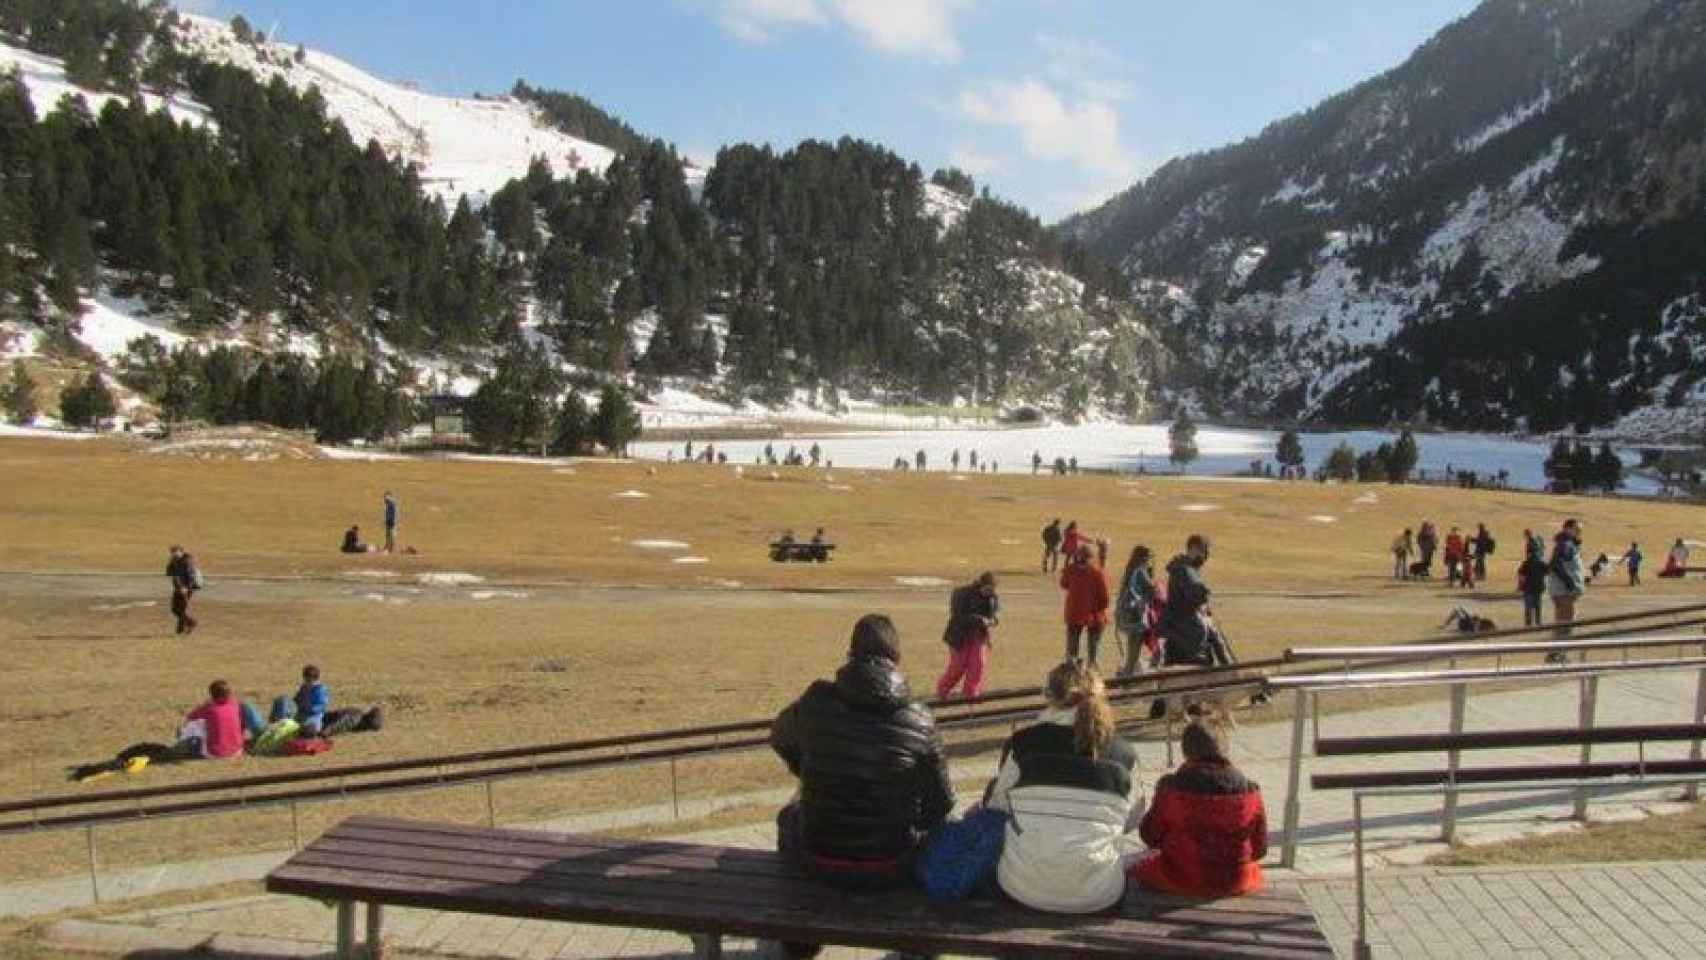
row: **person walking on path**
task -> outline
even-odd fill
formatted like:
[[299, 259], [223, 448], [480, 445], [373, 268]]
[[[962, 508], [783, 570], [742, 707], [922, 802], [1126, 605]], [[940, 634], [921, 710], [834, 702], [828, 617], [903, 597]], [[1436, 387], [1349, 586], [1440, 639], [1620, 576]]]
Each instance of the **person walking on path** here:
[[1484, 523], [1478, 523], [1478, 530], [1472, 542], [1474, 559], [1473, 563], [1475, 579], [1479, 581], [1484, 581], [1486, 577], [1486, 559], [1494, 554], [1496, 547], [1496, 542]]
[[1640, 569], [1644, 558], [1638, 542], [1632, 542], [1624, 557], [1624, 562], [1627, 568], [1629, 587], [1640, 586]]
[[1056, 518], [1044, 527], [1041, 535], [1043, 546], [1042, 568], [1045, 573], [1053, 572], [1058, 569], [1062, 539], [1061, 522], [1060, 518]]
[[1523, 598], [1524, 610], [1524, 627], [1543, 625], [1542, 599], [1545, 594], [1548, 569], [1544, 556], [1544, 548], [1538, 540], [1525, 537], [1527, 549], [1524, 561], [1518, 566], [1518, 588]]
[[[1548, 566], [1547, 586], [1553, 602], [1556, 640], [1569, 640], [1578, 602], [1585, 593], [1585, 581], [1581, 561], [1582, 526], [1576, 518], [1566, 519], [1560, 532], [1555, 536], [1553, 550]], [[1548, 655], [1548, 662], [1560, 663], [1568, 659], [1560, 650]]]
[[1092, 667], [1096, 664], [1101, 636], [1107, 623], [1110, 600], [1104, 571], [1094, 563], [1091, 545], [1081, 542], [1061, 572], [1060, 585], [1065, 592], [1064, 616], [1066, 628], [1066, 659], [1076, 661], [1080, 660], [1080, 638], [1087, 636], [1087, 661]]
[[1431, 576], [1431, 565], [1438, 546], [1438, 537], [1436, 528], [1431, 521], [1423, 520], [1417, 534], [1417, 545], [1419, 552], [1419, 560], [1426, 575]]
[[198, 620], [189, 612], [194, 593], [200, 588], [200, 576], [193, 557], [179, 545], [172, 545], [170, 549], [165, 574], [170, 580], [172, 590], [170, 609], [176, 621], [175, 633], [181, 635], [193, 632], [198, 625]]
[[396, 535], [400, 519], [400, 509], [398, 501], [391, 491], [387, 490], [383, 496], [383, 509], [385, 536], [385, 544], [384, 551], [388, 554], [396, 553]]
[[937, 700], [948, 700], [958, 686], [964, 699], [974, 699], [981, 694], [993, 643], [992, 631], [999, 621], [1000, 606], [994, 573], [986, 571], [971, 583], [955, 589], [951, 595], [949, 616], [943, 638], [950, 651], [949, 661], [936, 686]]
[[1409, 578], [1409, 568], [1410, 558], [1414, 551], [1414, 536], [1412, 530], [1407, 528], [1393, 540], [1391, 547], [1394, 558], [1394, 579], [1404, 580]]
[[1149, 666], [1159, 665], [1159, 647], [1154, 630], [1159, 614], [1157, 607], [1158, 592], [1150, 547], [1139, 545], [1134, 547], [1122, 576], [1118, 599], [1115, 606], [1115, 625], [1125, 639], [1125, 659], [1116, 675], [1121, 677], [1138, 675], [1144, 668], [1142, 653], [1149, 653]]

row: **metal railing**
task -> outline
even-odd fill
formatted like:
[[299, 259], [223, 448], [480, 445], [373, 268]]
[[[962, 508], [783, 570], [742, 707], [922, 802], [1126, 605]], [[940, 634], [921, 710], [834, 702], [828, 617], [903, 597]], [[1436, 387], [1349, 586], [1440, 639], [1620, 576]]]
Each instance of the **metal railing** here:
[[1513, 793], [1570, 789], [1583, 792], [1639, 789], [1669, 786], [1686, 786], [1690, 793], [1697, 792], [1702, 781], [1706, 781], [1706, 772], [1680, 776], [1646, 776], [1638, 775], [1610, 780], [1508, 782], [1494, 785], [1401, 787], [1359, 789], [1353, 792], [1353, 825], [1357, 922], [1353, 953], [1354, 960], [1372, 960], [1373, 952], [1368, 937], [1368, 915], [1364, 846], [1364, 801], [1369, 799], [1439, 794], [1448, 790], [1454, 793]]
[[[1594, 729], [1600, 677], [1638, 671], [1698, 670], [1693, 720], [1696, 727], [1706, 721], [1706, 637], [1697, 632], [1578, 637], [1574, 639], [1517, 643], [1497, 642], [1429, 643], [1395, 646], [1291, 649], [1284, 658], [1287, 663], [1341, 661], [1341, 668], [1268, 678], [1268, 690], [1295, 693], [1281, 849], [1281, 866], [1295, 867], [1301, 816], [1301, 784], [1307, 726], [1312, 721], [1315, 742], [1320, 742], [1319, 698], [1322, 692], [1447, 685], [1450, 689], [1449, 736], [1462, 736], [1470, 684], [1578, 680], [1579, 686], [1577, 726], [1581, 731]], [[1442, 788], [1441, 839], [1450, 844], [1456, 835], [1461, 748], [1447, 749], [1447, 784]], [[1581, 657], [1580, 662], [1542, 665], [1507, 665], [1505, 657], [1553, 653]], [[1631, 651], [1698, 645], [1701, 656], [1643, 659], [1630, 658]], [[1359, 672], [1368, 667], [1422, 663], [1449, 660], [1447, 670]], [[1459, 659], [1498, 658], [1492, 668], [1457, 669]], [[1578, 820], [1586, 817], [1588, 792], [1577, 791], [1573, 813]], [[1593, 663], [1585, 660], [1590, 653], [1621, 652], [1620, 661]], [[1580, 764], [1585, 768], [1592, 760], [1592, 741], [1584, 738], [1580, 746]], [[1690, 761], [1701, 760], [1702, 739], [1691, 737]], [[1690, 786], [1690, 799], [1697, 798], [1698, 786]], [[1501, 639], [1514, 633], [1481, 634]], [[1555, 627], [1543, 627], [1528, 632], [1555, 631]]]

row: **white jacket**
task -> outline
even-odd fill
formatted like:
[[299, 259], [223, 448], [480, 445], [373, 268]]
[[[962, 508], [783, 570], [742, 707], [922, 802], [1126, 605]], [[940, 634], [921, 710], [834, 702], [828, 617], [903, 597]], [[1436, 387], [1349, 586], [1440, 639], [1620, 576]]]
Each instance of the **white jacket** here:
[[1122, 898], [1125, 884], [1125, 857], [1141, 850], [1142, 842], [1129, 832], [1142, 814], [1141, 789], [1136, 770], [1136, 754], [1129, 744], [1116, 738], [1103, 758], [1095, 760], [1072, 753], [1074, 711], [1049, 709], [1044, 711], [1036, 724], [1016, 733], [1007, 746], [997, 778], [987, 790], [986, 805], [1009, 812], [1010, 816], [996, 878], [1007, 895], [1034, 909], [1062, 913], [1093, 913], [1109, 908]]

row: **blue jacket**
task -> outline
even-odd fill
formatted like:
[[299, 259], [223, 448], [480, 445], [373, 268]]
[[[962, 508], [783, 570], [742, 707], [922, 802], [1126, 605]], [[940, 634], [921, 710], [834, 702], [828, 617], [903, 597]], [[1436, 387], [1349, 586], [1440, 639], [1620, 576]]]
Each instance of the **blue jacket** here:
[[330, 692], [325, 683], [317, 682], [305, 683], [300, 686], [295, 696], [296, 710], [295, 719], [305, 728], [318, 728], [330, 706]]
[[1550, 579], [1549, 592], [1555, 596], [1579, 596], [1585, 593], [1585, 581], [1581, 563], [1579, 543], [1572, 537], [1561, 532], [1554, 540], [1554, 547], [1549, 566]]
[[397, 525], [398, 517], [398, 506], [396, 500], [392, 498], [386, 498], [384, 502], [384, 508], [385, 525], [388, 527], [393, 527]]

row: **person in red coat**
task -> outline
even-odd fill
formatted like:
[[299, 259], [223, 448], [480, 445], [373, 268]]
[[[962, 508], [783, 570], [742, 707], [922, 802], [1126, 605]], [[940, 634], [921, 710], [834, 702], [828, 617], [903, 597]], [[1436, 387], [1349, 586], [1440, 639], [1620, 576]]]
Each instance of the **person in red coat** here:
[[1079, 547], [1087, 542], [1074, 519], [1069, 522], [1064, 532], [1060, 549], [1061, 555], [1070, 560], [1076, 556]]
[[1093, 562], [1089, 543], [1081, 543], [1061, 572], [1060, 585], [1066, 592], [1064, 614], [1067, 635], [1066, 656], [1069, 660], [1079, 660], [1080, 638], [1087, 634], [1087, 663], [1095, 667], [1101, 634], [1109, 621], [1110, 598], [1106, 579], [1102, 569]]
[[1130, 868], [1130, 877], [1143, 887], [1158, 892], [1201, 898], [1217, 898], [1254, 892], [1264, 885], [1260, 861], [1267, 853], [1267, 827], [1260, 787], [1237, 770], [1226, 757], [1224, 722], [1206, 709], [1185, 728], [1181, 741], [1185, 760], [1177, 770], [1158, 779], [1153, 800], [1140, 823], [1139, 834], [1150, 850]]

